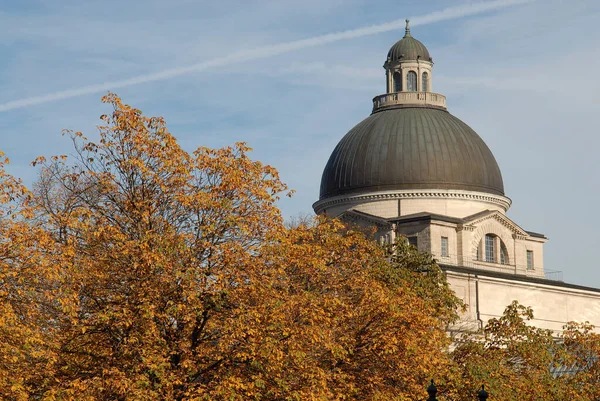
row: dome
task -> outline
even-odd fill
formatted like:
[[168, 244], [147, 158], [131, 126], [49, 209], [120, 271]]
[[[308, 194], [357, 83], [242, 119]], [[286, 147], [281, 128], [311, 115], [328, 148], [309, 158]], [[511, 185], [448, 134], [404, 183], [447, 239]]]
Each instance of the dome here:
[[431, 62], [432, 60], [426, 47], [419, 41], [411, 36], [409, 22], [409, 20], [406, 20], [405, 36], [394, 44], [389, 51], [387, 57], [388, 62], [411, 60], [415, 60], [419, 59]]
[[477, 191], [504, 196], [503, 181], [499, 167], [491, 151], [480, 137], [466, 124], [443, 109], [426, 107], [404, 107], [384, 110], [373, 113], [348, 132], [338, 144], [331, 155], [322, 175], [320, 191], [320, 199], [346, 194], [356, 194], [376, 191], [428, 189]]
[[393, 45], [389, 51], [387, 56], [388, 62], [411, 60], [416, 60], [418, 59], [428, 61], [433, 61], [426, 47], [418, 40], [409, 35], [404, 37]]

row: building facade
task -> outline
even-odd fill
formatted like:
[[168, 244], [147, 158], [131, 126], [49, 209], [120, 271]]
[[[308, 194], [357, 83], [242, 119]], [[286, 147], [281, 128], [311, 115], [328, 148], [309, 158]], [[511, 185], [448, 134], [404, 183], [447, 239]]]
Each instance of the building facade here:
[[515, 300], [534, 309], [535, 325], [559, 331], [567, 321], [587, 321], [600, 326], [600, 289], [564, 283], [559, 272], [551, 272], [544, 269], [543, 247], [547, 240], [545, 235], [523, 229], [506, 215], [512, 202], [505, 194], [501, 171], [491, 151], [477, 133], [466, 124], [448, 112], [444, 95], [433, 92], [433, 60], [425, 46], [412, 37], [407, 19], [405, 36], [391, 47], [384, 64], [386, 93], [374, 97], [372, 114], [359, 123], [342, 138], [330, 156], [322, 176], [319, 200], [312, 205], [316, 213], [337, 217], [364, 225], [376, 226], [378, 239], [383, 242], [393, 242], [398, 235], [403, 235], [420, 250], [432, 253], [447, 274], [448, 280], [455, 292], [469, 306], [463, 321], [470, 328], [483, 325], [488, 319], [500, 316], [506, 306]]

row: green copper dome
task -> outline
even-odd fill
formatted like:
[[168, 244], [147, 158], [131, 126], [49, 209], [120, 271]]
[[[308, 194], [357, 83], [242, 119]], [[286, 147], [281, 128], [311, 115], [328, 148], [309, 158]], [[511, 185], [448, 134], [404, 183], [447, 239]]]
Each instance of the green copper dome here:
[[408, 19], [404, 37], [393, 45], [389, 51], [387, 57], [388, 62], [411, 60], [417, 60], [417, 59], [431, 62], [432, 60], [426, 47], [419, 41], [411, 36], [410, 31], [409, 22]]
[[503, 181], [499, 167], [491, 151], [477, 133], [463, 122], [446, 111], [438, 108], [420, 107], [404, 107], [375, 112], [358, 124], [343, 137], [332, 153], [322, 175], [320, 191], [320, 199], [346, 194], [356, 194], [388, 190], [449, 189], [481, 192], [504, 196]]

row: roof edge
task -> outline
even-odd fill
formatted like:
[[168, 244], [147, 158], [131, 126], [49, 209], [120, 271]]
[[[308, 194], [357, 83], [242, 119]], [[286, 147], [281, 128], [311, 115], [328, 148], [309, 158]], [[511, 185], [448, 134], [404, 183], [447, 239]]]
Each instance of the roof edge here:
[[482, 276], [486, 276], [514, 281], [526, 282], [558, 287], [574, 289], [600, 293], [600, 288], [589, 287], [577, 284], [568, 283], [561, 281], [551, 280], [543, 278], [526, 276], [501, 272], [492, 271], [461, 266], [456, 266], [444, 264], [438, 262], [438, 264], [443, 271], [452, 271], [460, 273], [472, 274]]

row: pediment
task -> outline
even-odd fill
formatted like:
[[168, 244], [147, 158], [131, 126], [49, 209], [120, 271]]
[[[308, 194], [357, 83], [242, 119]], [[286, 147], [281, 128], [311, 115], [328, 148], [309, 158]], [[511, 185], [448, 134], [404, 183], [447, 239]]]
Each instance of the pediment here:
[[499, 223], [503, 226], [509, 229], [515, 236], [522, 237], [529, 237], [529, 233], [523, 229], [518, 225], [502, 213], [498, 211], [487, 211], [463, 218], [463, 227], [469, 227], [473, 229], [487, 222], [491, 221], [495, 221]]

